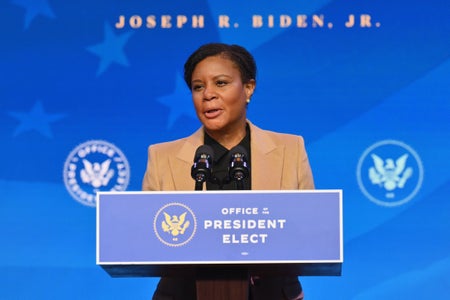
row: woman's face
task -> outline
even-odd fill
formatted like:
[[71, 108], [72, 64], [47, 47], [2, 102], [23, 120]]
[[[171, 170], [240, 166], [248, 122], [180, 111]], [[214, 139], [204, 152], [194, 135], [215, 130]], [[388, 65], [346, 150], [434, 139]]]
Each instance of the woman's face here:
[[196, 66], [192, 74], [191, 87], [192, 97], [197, 116], [210, 135], [232, 133], [237, 130], [245, 129], [246, 115], [246, 100], [250, 98], [255, 88], [255, 81], [253, 80], [246, 84], [242, 83], [241, 75], [237, 66], [229, 59], [219, 56], [210, 56], [199, 62]]

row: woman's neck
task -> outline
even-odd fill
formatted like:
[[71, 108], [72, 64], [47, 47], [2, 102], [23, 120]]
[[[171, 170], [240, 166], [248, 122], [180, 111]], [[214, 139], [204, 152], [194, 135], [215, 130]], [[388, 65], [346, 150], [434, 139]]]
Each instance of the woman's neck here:
[[244, 138], [246, 134], [246, 123], [244, 123], [244, 125], [236, 129], [224, 132], [225, 131], [221, 131], [219, 132], [215, 131], [211, 132], [205, 129], [209, 136], [210, 136], [220, 144], [229, 150], [231, 149], [240, 143]]

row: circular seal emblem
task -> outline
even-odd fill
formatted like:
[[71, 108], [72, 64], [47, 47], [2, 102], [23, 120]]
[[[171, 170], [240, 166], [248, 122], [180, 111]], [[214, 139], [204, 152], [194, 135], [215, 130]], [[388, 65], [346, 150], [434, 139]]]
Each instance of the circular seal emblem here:
[[180, 203], [169, 203], [161, 208], [156, 214], [153, 222], [154, 231], [158, 239], [164, 244], [168, 246], [175, 247], [182, 246], [186, 244], [194, 237], [197, 226], [197, 222], [194, 214], [188, 206]]
[[359, 187], [365, 196], [371, 201], [379, 205], [392, 207], [405, 204], [413, 198], [421, 188], [424, 172], [422, 163], [418, 154], [409, 146], [403, 142], [392, 140], [385, 140], [376, 143], [365, 150], [359, 160], [357, 168], [357, 179]]
[[128, 161], [122, 152], [114, 145], [105, 141], [99, 140], [91, 140], [79, 145], [70, 153], [65, 162], [64, 167], [63, 174], [65, 186], [72, 197], [77, 201], [85, 205], [95, 207], [96, 205], [96, 193], [99, 191], [125, 191], [128, 185], [130, 174], [130, 169]]

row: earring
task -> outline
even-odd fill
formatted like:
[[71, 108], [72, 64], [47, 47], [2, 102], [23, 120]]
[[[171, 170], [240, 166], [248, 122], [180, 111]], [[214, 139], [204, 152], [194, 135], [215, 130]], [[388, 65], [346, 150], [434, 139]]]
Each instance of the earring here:
[[247, 104], [250, 103], [250, 99], [249, 97], [246, 101]]

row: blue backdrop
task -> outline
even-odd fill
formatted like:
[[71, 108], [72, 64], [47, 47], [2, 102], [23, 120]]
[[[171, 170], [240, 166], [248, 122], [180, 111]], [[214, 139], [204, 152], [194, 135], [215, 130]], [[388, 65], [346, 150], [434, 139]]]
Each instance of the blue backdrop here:
[[242, 44], [254, 54], [259, 69], [257, 90], [249, 107], [249, 118], [260, 127], [304, 136], [318, 189], [344, 189], [344, 261], [342, 277], [313, 277], [301, 278], [308, 299], [447, 299], [450, 286], [450, 6], [446, 0], [389, 1], [385, 0], [316, 0], [300, 1], [238, 0], [220, 1], [187, 0], [71, 1], [49, 0], [0, 0], [0, 238], [0, 299], [150, 299], [158, 278], [112, 278], [95, 264], [95, 203], [90, 196], [97, 190], [139, 190], [146, 163], [148, 145], [186, 136], [198, 128], [189, 92], [182, 80], [182, 67], [187, 56], [202, 43], [215, 41]]

